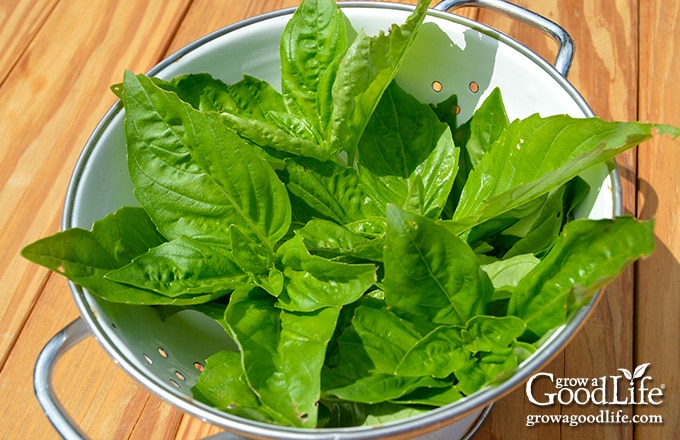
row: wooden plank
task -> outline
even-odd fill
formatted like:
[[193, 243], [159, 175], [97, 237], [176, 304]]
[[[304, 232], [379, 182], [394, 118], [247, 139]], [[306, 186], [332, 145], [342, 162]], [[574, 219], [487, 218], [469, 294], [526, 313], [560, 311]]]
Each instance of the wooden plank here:
[[[89, 2], [85, 5], [64, 1], [56, 8], [30, 47], [10, 74], [0, 90], [0, 102], [7, 103], [0, 108], [0, 136], [3, 140], [0, 152], [0, 204], [5, 212], [12, 213], [0, 218], [0, 226], [4, 232], [0, 237], [0, 246], [5, 252], [0, 258], [0, 280], [7, 291], [24, 294], [0, 296], [0, 365], [5, 357], [15, 335], [30, 310], [46, 274], [18, 256], [19, 250], [26, 244], [57, 230], [64, 194], [75, 160], [98, 120], [116, 99], [107, 87], [120, 80], [124, 69], [132, 66], [147, 67], [160, 57], [168, 43], [169, 35], [157, 31], [162, 28], [171, 34], [185, 7], [185, 0], [170, 2], [140, 2], [139, 7], [131, 7], [127, 4], [103, 1]], [[119, 36], [128, 34], [135, 37], [123, 39]]]
[[[652, 363], [646, 373], [652, 378], [648, 386], [655, 387], [665, 386], [663, 404], [658, 406], [636, 407], [636, 413], [642, 416], [663, 415], [663, 424], [636, 425], [635, 438], [641, 440], [677, 437], [680, 427], [680, 401], [676, 398], [680, 379], [680, 353], [678, 349], [680, 338], [680, 243], [678, 232], [680, 221], [680, 193], [677, 179], [680, 166], [679, 141], [666, 136], [656, 138], [648, 144], [640, 147], [639, 170], [639, 217], [656, 219], [657, 248], [652, 256], [638, 265], [636, 301], [637, 327], [635, 364]], [[661, 0], [652, 2], [640, 1], [640, 120], [680, 125], [680, 107], [676, 98], [680, 92], [680, 30], [677, 25], [680, 15], [680, 4], [674, 0]]]
[[[91, 337], [67, 353], [59, 362], [55, 371], [54, 390], [63, 401], [67, 410], [82, 428], [93, 438], [123, 438], [125, 433], [131, 430], [135, 422], [138, 408], [145, 404], [148, 393], [131, 380], [103, 351], [96, 341]], [[70, 293], [64, 279], [53, 275], [49, 279], [42, 296], [26, 325], [2, 372], [3, 379], [0, 383], [0, 409], [3, 415], [3, 421], [0, 425], [1, 438], [41, 438], [45, 440], [60, 438], [47, 420], [33, 394], [32, 385], [33, 366], [40, 350], [47, 341], [46, 336], [54, 335], [77, 315], [74, 302], [64, 300]], [[131, 418], [125, 417], [133, 413]]]
[[56, 5], [57, 0], [38, 0], [34, 2], [7, 1], [0, 3], [0, 20], [3, 24], [0, 28], [0, 47], [4, 50], [0, 52], [0, 84], [2, 84], [13, 67], [18, 61]]
[[273, 11], [299, 5], [299, 0], [264, 0], [245, 2], [225, 2], [215, 9], [215, 3], [210, 0], [196, 0], [192, 5], [186, 17], [176, 35], [170, 47], [170, 53], [179, 49], [191, 42], [211, 32], [250, 17]]
[[[64, 194], [73, 165], [83, 145], [100, 118], [115, 100], [108, 87], [119, 80], [125, 68], [146, 70], [162, 56], [188, 4], [185, 0], [163, 1], [114, 2], [104, 0], [88, 2], [61, 2], [54, 9], [1, 86], [0, 137], [4, 140], [0, 146], [0, 205], [6, 214], [0, 218], [2, 255], [0, 277], [5, 295], [0, 295], [0, 363], [2, 370], [0, 401], [3, 422], [0, 426], [4, 438], [57, 438], [33, 396], [31, 375], [37, 352], [60, 327], [77, 316], [70, 293], [63, 281], [19, 257], [21, 246], [58, 230]], [[109, 438], [124, 427], [122, 414], [133, 416], [127, 420], [134, 426], [137, 414], [146, 403], [148, 393], [135, 384], [91, 341], [82, 348], [78, 357], [64, 358], [58, 370], [65, 382], [59, 390], [77, 420], [96, 434], [95, 438]]]
[[[636, 120], [636, 76], [637, 62], [635, 51], [630, 49], [637, 44], [637, 1], [605, 1], [581, 2], [575, 7], [565, 7], [564, 3], [557, 0], [544, 1], [524, 0], [514, 2], [558, 23], [568, 31], [576, 42], [575, 59], [569, 74], [570, 82], [580, 91], [596, 114], [606, 119]], [[633, 329], [633, 268], [609, 286], [596, 308], [580, 332], [560, 355], [541, 371], [553, 373], [557, 377], [597, 377], [616, 373], [618, 367], [632, 365]], [[524, 388], [520, 388], [508, 397], [497, 403], [487, 423], [478, 434], [478, 438], [568, 438], [583, 437], [584, 430], [558, 424], [526, 427], [526, 416], [533, 414], [556, 414], [575, 415], [597, 413], [597, 407], [560, 407], [538, 408], [527, 401]], [[555, 60], [557, 44], [533, 28], [486, 11], [480, 14], [480, 20], [511, 35], [549, 61]], [[624, 211], [628, 213], [635, 212], [635, 151], [618, 158], [623, 179]], [[615, 439], [631, 438], [632, 425], [587, 425], [588, 437]]]

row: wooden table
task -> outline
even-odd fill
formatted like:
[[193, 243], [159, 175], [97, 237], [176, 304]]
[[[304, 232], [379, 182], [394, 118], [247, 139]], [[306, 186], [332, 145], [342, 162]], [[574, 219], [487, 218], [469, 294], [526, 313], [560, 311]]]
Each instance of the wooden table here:
[[[32, 376], [35, 360], [46, 341], [78, 315], [65, 280], [19, 258], [19, 250], [29, 242], [58, 231], [64, 194], [73, 166], [90, 132], [115, 99], [107, 87], [121, 80], [124, 68], [142, 73], [174, 51], [208, 32], [251, 16], [297, 4], [297, 0], [0, 0], [0, 248], [2, 252], [0, 272], [0, 438], [45, 440], [58, 437], [33, 396]], [[621, 374], [617, 370], [649, 362], [654, 386], [665, 385], [663, 404], [657, 407], [621, 406], [626, 414], [661, 414], [665, 421], [660, 425], [606, 424], [525, 426], [528, 414], [591, 414], [599, 408], [574, 406], [539, 408], [528, 401], [523, 386], [497, 403], [474, 439], [591, 439], [671, 439], [680, 433], [680, 279], [678, 219], [680, 152], [678, 142], [660, 137], [619, 158], [626, 212], [645, 218], [656, 217], [657, 249], [652, 257], [636, 265], [610, 286], [587, 324], [569, 346], [541, 371], [554, 373], [556, 377], [597, 377]], [[563, 25], [573, 37], [578, 51], [569, 78], [598, 115], [608, 119], [659, 122], [680, 125], [680, 26], [680, 3], [675, 0], [517, 0], [521, 4]], [[118, 368], [91, 337], [67, 353], [57, 367], [55, 389], [78, 424], [94, 439], [193, 439], [220, 432], [157, 399]], [[532, 29], [489, 12], [468, 9], [460, 12], [511, 34], [550, 60], [556, 51], [551, 40]]]

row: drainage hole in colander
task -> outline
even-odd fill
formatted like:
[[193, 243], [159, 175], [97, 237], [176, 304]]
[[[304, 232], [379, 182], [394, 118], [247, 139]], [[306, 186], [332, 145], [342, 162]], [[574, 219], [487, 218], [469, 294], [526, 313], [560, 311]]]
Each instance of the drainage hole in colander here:
[[431, 85], [432, 89], [436, 92], [438, 93], [442, 91], [443, 89], [443, 84], [439, 81], [433, 81], [433, 82]]
[[168, 357], [168, 353], [161, 347], [158, 348], [158, 354], [159, 352], [160, 356], [167, 359]]
[[180, 387], [181, 389], [181, 386], [178, 382], [173, 379], [169, 379], [170, 383], [174, 386], [179, 389]]
[[182, 373], [178, 371], [175, 371], [175, 376], [182, 381], [186, 381], [186, 376]]
[[153, 363], [153, 361], [151, 357], [145, 353], [142, 354], [145, 360], [146, 360], [148, 364], [152, 365]]
[[479, 85], [475, 82], [473, 81], [469, 83], [469, 90], [473, 93], [478, 93], [479, 91]]
[[193, 364], [196, 369], [201, 372], [204, 370], [204, 365], [202, 363], [198, 362], [194, 362], [194, 364]]

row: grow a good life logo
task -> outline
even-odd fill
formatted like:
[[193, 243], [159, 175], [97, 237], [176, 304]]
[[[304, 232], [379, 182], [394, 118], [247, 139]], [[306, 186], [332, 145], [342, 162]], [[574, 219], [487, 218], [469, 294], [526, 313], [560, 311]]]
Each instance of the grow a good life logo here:
[[[652, 377], [645, 375], [646, 371], [650, 364], [646, 363], [635, 368], [632, 373], [624, 368], [618, 369], [623, 375], [609, 376], [604, 376], [597, 378], [555, 378], [552, 373], [539, 373], [531, 377], [526, 385], [526, 395], [530, 402], [538, 406], [548, 406], [557, 403], [564, 405], [576, 404], [581, 405], [591, 404], [598, 405], [658, 405], [662, 403], [665, 384], [658, 387], [651, 387]], [[544, 378], [553, 384], [549, 392], [534, 393], [534, 384]]]
[[[540, 372], [532, 376], [525, 385], [526, 396], [531, 403], [540, 407], [546, 407], [557, 404], [565, 406], [572, 405], [619, 406], [624, 405], [645, 406], [650, 405], [654, 407], [663, 403], [665, 385], [654, 386], [653, 377], [647, 374], [650, 363], [644, 363], [631, 370], [623, 368], [617, 370], [622, 374], [592, 378], [556, 377], [551, 373]], [[531, 415], [527, 417], [527, 425], [532, 426], [537, 423], [568, 423], [573, 426], [580, 423], [663, 423], [661, 415], [635, 415], [631, 417], [623, 413], [622, 408], [615, 411], [603, 409], [597, 414], [575, 416], [557, 415]]]

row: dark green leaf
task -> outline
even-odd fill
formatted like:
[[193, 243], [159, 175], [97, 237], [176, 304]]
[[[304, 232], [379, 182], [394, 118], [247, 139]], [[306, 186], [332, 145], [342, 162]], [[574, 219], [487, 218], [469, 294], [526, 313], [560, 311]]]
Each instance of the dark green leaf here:
[[430, 107], [418, 101], [393, 82], [387, 89], [373, 114], [359, 145], [359, 171], [361, 181], [369, 191], [373, 199], [383, 206], [392, 203], [409, 211], [432, 218], [438, 218], [443, 209], [457, 172], [457, 163], [459, 150], [455, 148], [451, 134], [446, 124], [441, 123]]

